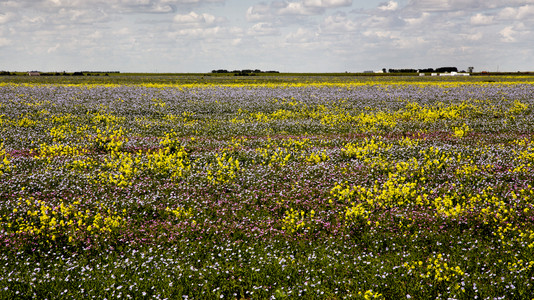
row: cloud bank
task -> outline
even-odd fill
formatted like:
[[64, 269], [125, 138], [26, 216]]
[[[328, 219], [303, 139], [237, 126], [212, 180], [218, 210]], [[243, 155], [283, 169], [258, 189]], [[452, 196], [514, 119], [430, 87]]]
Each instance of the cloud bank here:
[[387, 68], [416, 68], [454, 66], [464, 69], [473, 65], [476, 70], [525, 71], [534, 69], [534, 0], [409, 0], [401, 1], [305, 0], [247, 1], [229, 0], [0, 0], [0, 50], [4, 59], [0, 63], [0, 70], [41, 70], [45, 71], [110, 70], [145, 72], [208, 72], [213, 69], [225, 68], [230, 69], [253, 68], [298, 72], [354, 72]]

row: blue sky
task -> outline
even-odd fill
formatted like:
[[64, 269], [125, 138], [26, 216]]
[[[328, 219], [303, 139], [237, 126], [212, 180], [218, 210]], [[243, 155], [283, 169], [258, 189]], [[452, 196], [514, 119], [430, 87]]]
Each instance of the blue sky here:
[[208, 72], [214, 69], [243, 69], [248, 68], [289, 72], [356, 72], [386, 68], [419, 68], [453, 66], [463, 69], [473, 66], [476, 71], [534, 71], [534, 0], [409, 0], [387, 1], [331, 0], [264, 0], [260, 1], [228, 0], [0, 0], [0, 70], [21, 71], [34, 70], [49, 71], [116, 70], [123, 72]]

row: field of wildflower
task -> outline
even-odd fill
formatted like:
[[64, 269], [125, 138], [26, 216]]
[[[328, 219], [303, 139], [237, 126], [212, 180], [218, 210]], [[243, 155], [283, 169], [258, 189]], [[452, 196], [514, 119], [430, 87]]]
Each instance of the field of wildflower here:
[[463, 78], [279, 76], [244, 79], [185, 76], [181, 78], [118, 77], [61, 79], [50, 78], [0, 80], [0, 298], [97, 299], [290, 299], [297, 298], [320, 299], [526, 299], [534, 294], [534, 77], [469, 77]]

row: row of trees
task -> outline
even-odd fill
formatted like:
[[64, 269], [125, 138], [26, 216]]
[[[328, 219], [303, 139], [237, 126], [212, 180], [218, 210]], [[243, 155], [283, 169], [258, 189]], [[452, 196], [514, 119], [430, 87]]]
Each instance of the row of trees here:
[[279, 73], [279, 71], [262, 71], [258, 69], [253, 70], [251, 69], [236, 70], [230, 71], [224, 69], [221, 69], [217, 70], [212, 70], [211, 73], [223, 74], [226, 73], [232, 73], [235, 75], [239, 76], [243, 76], [254, 75], [260, 73]]
[[58, 72], [54, 73], [40, 73], [41, 76], [101, 76], [99, 75], [109, 76], [109, 74], [107, 73], [118, 73], [120, 72], [107, 72], [104, 74], [99, 73], [95, 72], [75, 72], [71, 73], [63, 72], [61, 73]]
[[[420, 69], [388, 69], [387, 72], [390, 73], [418, 73], [416, 72], [423, 73], [430, 73], [434, 72], [439, 73], [443, 73], [458, 72], [458, 69], [455, 67], [442, 67], [434, 69], [432, 68]], [[384, 67], [383, 72], [386, 73], [386, 69]]]
[[[109, 76], [108, 72], [109, 73], [119, 73], [118, 71], [106, 72], [88, 72], [85, 71], [81, 72], [76, 72], [70, 73], [64, 72], [58, 73], [60, 72], [33, 72], [36, 73], [40, 76], [98, 76], [102, 75]], [[7, 76], [28, 75], [28, 73], [14, 72], [4, 71], [0, 71], [0, 76]]]

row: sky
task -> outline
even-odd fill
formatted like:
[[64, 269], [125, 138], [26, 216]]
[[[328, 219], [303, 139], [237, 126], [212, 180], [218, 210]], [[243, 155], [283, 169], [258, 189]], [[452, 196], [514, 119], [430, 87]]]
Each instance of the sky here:
[[475, 71], [534, 71], [534, 0], [289, 0], [23, 0], [0, 0], [0, 70], [13, 71], [93, 71], [201, 73], [217, 69], [249, 69], [274, 70], [282, 72], [357, 72], [380, 69], [458, 67], [461, 71], [473, 66]]

